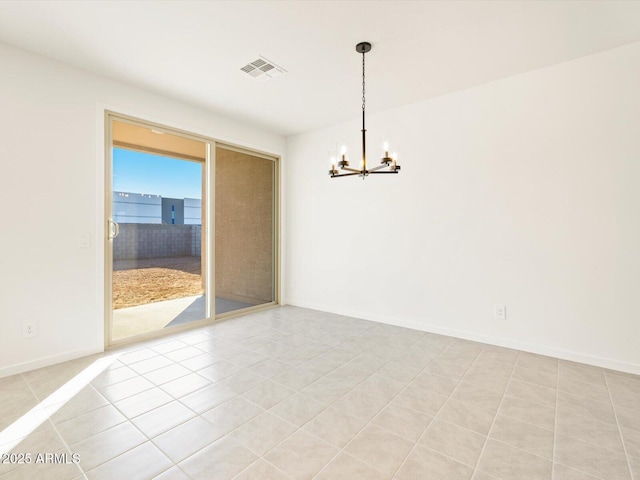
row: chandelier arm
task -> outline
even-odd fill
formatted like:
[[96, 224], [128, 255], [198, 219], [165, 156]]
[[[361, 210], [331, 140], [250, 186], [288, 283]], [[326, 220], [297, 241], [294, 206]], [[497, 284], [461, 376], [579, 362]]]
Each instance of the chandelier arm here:
[[382, 164], [375, 167], [368, 169], [369, 172], [374, 172], [378, 170], [380, 170], [384, 168], [388, 168], [389, 166], [385, 164]]
[[371, 171], [370, 169], [369, 173], [372, 174], [398, 174], [399, 172], [399, 170], [389, 171]]
[[332, 178], [341, 177], [351, 176], [356, 175], [360, 175], [360, 172], [355, 172], [357, 173], [353, 173], [337, 174], [331, 175]]
[[348, 167], [342, 167], [342, 170], [346, 170], [347, 171], [360, 173], [363, 171], [354, 168]]

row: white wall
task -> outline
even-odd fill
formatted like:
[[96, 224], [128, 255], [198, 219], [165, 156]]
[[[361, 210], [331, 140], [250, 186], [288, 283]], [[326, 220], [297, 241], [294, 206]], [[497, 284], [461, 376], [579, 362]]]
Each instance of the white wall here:
[[[108, 109], [275, 154], [281, 154], [284, 149], [284, 138], [223, 118], [202, 110], [0, 44], [0, 154], [1, 176], [0, 197], [2, 234], [0, 238], [0, 377], [17, 372], [103, 350], [104, 290], [104, 109]], [[21, 328], [25, 320], [38, 322], [39, 332], [35, 338], [23, 339]], [[90, 248], [78, 248], [79, 235], [90, 235]], [[21, 199], [20, 208], [11, 208], [15, 199]]]
[[[287, 139], [287, 267], [289, 303], [554, 355], [640, 374], [640, 87], [640, 42], [631, 45], [368, 117], [369, 158], [379, 156], [383, 134], [397, 144], [403, 170], [399, 176], [329, 179], [327, 148], [347, 138], [352, 160], [358, 165], [360, 132], [359, 120]], [[494, 320], [494, 304], [507, 304], [508, 320]]]

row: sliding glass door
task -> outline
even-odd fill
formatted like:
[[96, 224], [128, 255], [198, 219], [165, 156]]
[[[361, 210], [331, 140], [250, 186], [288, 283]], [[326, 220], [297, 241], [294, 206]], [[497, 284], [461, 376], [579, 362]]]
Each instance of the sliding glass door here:
[[203, 213], [206, 200], [205, 179], [207, 160], [207, 143], [138, 125], [114, 120], [112, 125], [111, 232], [112, 341], [144, 334], [207, 317], [206, 282], [206, 249], [202, 249], [206, 231], [206, 222]]
[[215, 277], [216, 313], [220, 314], [254, 306], [274, 302], [276, 298], [275, 266], [276, 184], [276, 165], [275, 160], [226, 147], [218, 146], [215, 151]]
[[106, 344], [110, 345], [145, 337], [193, 322], [210, 321], [218, 317], [277, 303], [277, 158], [219, 144], [211, 140], [147, 124], [110, 113], [107, 117], [107, 208], [106, 281], [107, 285]]

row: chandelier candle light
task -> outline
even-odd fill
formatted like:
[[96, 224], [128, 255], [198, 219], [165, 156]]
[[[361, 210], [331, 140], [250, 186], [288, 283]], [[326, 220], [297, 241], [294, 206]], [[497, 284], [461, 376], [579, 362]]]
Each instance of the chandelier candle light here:
[[[379, 165], [367, 170], [366, 153], [365, 105], [365, 54], [370, 51], [372, 47], [369, 42], [361, 42], [356, 45], [356, 51], [362, 54], [362, 153], [362, 158], [359, 170], [349, 167], [348, 158], [346, 154], [346, 147], [343, 145], [340, 153], [341, 159], [337, 162], [335, 157], [331, 157], [331, 169], [329, 172], [331, 178], [357, 175], [362, 177], [363, 179], [370, 174], [398, 174], [401, 166], [397, 164], [397, 154], [393, 153], [390, 157], [388, 144], [386, 141], [383, 146], [384, 154]], [[340, 170], [348, 172], [349, 173], [340, 173]]]

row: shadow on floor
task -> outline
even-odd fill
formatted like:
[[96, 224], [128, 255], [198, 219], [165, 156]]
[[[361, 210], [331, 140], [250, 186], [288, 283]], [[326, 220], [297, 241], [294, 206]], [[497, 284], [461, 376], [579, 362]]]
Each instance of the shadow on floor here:
[[[177, 316], [169, 323], [165, 327], [186, 323], [192, 321], [201, 319], [205, 317], [205, 296], [201, 296], [194, 299], [192, 303], [189, 305]], [[216, 313], [217, 314], [225, 313], [253, 306], [253, 304], [216, 297], [215, 301]]]

